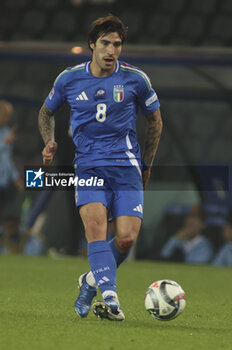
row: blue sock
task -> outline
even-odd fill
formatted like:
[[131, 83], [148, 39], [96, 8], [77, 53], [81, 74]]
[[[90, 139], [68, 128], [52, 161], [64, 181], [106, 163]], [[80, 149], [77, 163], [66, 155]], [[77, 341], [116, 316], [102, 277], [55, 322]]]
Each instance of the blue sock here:
[[92, 272], [95, 280], [97, 284], [100, 289], [102, 294], [106, 291], [111, 291], [116, 292], [116, 269], [117, 269], [115, 260], [111, 250], [106, 240], [102, 240], [100, 241], [95, 241], [88, 244], [88, 257]]
[[118, 249], [116, 248], [115, 243], [115, 238], [114, 238], [108, 242], [108, 244], [111, 249], [117, 265], [118, 268], [122, 262], [127, 258], [130, 252], [130, 251], [126, 253], [120, 253]]

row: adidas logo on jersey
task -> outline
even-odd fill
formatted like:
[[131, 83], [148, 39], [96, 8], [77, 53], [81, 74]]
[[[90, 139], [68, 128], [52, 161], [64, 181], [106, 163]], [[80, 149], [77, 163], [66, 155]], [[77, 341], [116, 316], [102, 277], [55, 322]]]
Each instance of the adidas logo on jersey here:
[[76, 99], [77, 100], [88, 100], [88, 98], [85, 92], [83, 91], [82, 90], [81, 94], [78, 95]]
[[134, 208], [133, 211], [137, 211], [138, 212], [143, 213], [143, 208], [141, 204], [140, 204]]

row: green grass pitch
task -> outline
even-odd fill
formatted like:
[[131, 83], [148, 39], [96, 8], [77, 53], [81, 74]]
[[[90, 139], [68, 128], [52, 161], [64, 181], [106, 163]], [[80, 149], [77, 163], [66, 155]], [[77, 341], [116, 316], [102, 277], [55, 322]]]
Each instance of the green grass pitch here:
[[[88, 270], [88, 263], [86, 259], [65, 258], [57, 260], [44, 257], [39, 258], [4, 256], [0, 258], [1, 273], [0, 278], [0, 350], [69, 350], [73, 349], [84, 350], [128, 350], [132, 349], [145, 350], [155, 349], [168, 350], [185, 350], [192, 349], [196, 350], [232, 349], [232, 268], [216, 268], [209, 266], [192, 266], [151, 262], [129, 262], [122, 265], [118, 271], [118, 290], [121, 304], [126, 317], [125, 322], [113, 322], [97, 319], [91, 311], [87, 319], [80, 319], [74, 312], [74, 303], [77, 293], [76, 284], [77, 276]], [[147, 288], [153, 281], [166, 278], [176, 280], [186, 292], [187, 304], [183, 314], [174, 320], [165, 322], [159, 321], [151, 317], [144, 308], [144, 295]]]

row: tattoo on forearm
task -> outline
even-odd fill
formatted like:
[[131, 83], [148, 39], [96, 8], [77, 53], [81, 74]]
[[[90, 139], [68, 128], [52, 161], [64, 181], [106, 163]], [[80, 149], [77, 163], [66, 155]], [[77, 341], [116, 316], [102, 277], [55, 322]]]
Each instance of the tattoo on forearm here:
[[145, 139], [145, 143], [143, 155], [143, 160], [146, 162], [149, 167], [152, 166], [158, 146], [162, 130], [162, 120], [160, 111], [158, 108], [158, 110], [146, 116], [147, 118], [148, 123], [147, 125]]
[[45, 104], [44, 103], [40, 110], [39, 114], [38, 119], [39, 130], [45, 144], [47, 144], [50, 140], [54, 141], [55, 121], [54, 116], [52, 111], [47, 108]]

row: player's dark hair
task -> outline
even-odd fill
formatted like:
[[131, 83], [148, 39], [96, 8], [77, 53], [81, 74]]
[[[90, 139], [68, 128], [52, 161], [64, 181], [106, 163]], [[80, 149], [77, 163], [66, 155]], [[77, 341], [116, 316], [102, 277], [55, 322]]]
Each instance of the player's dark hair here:
[[122, 41], [122, 43], [125, 41], [127, 33], [127, 29], [123, 23], [118, 17], [111, 14], [107, 15], [109, 16], [99, 18], [91, 23], [88, 35], [88, 44], [91, 51], [90, 43], [94, 43], [95, 44], [97, 40], [100, 36], [115, 32], [117, 32], [119, 36]]

